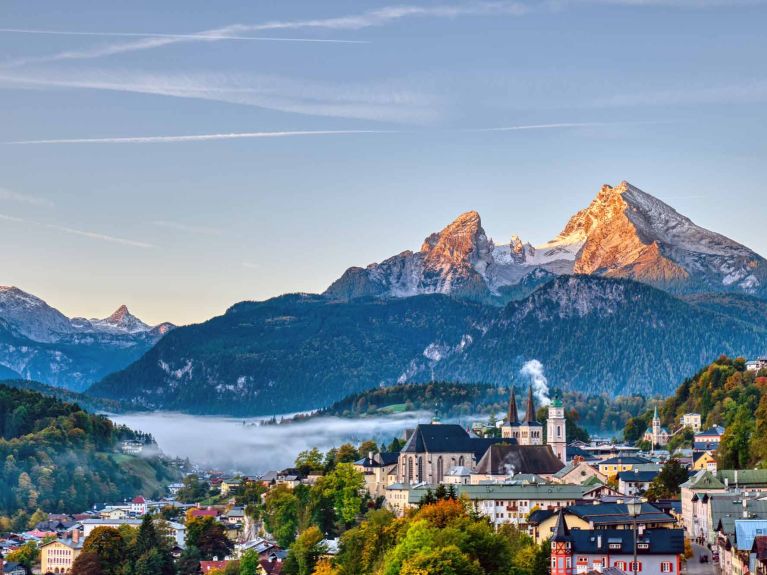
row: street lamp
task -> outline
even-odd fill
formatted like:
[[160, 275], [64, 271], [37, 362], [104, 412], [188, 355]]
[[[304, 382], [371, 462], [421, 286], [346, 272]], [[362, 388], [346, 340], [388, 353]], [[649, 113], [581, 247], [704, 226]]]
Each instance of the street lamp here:
[[638, 571], [637, 558], [637, 517], [640, 516], [642, 503], [637, 497], [632, 500], [627, 502], [626, 505], [628, 514], [632, 517], [633, 521], [633, 566], [633, 574], [637, 575]]

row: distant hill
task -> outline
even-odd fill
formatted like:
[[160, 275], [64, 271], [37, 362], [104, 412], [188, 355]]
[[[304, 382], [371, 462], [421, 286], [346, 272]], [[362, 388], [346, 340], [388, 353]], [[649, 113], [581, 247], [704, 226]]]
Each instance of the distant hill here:
[[518, 371], [527, 360], [541, 360], [551, 384], [561, 389], [597, 394], [664, 394], [715, 357], [724, 354], [753, 356], [767, 349], [767, 331], [761, 322], [748, 322], [722, 308], [718, 312], [635, 281], [587, 276], [559, 276], [504, 308], [436, 294], [393, 299], [363, 298], [338, 303], [317, 295], [288, 295], [261, 302], [244, 302], [208, 322], [174, 330], [135, 363], [95, 384], [88, 394], [125, 402], [127, 406], [237, 415], [271, 414], [320, 408], [353, 393], [399, 383], [421, 383], [433, 380], [500, 385], [528, 382]]
[[123, 304], [106, 319], [69, 318], [39, 298], [16, 287], [0, 286], [0, 379], [30, 379], [80, 392], [109, 373], [124, 367], [137, 359], [166, 333], [175, 327], [168, 323], [150, 326], [133, 316]]
[[[685, 379], [671, 396], [660, 405], [659, 414], [663, 424], [673, 430], [678, 429], [681, 416], [686, 413], [701, 413], [703, 429], [716, 425], [727, 427], [717, 455], [720, 468], [743, 469], [767, 463], [767, 370], [755, 371], [747, 370], [745, 359], [722, 356], [699, 371], [693, 376]], [[625, 435], [630, 438], [638, 438], [652, 417], [652, 413], [648, 411], [627, 423]]]
[[[118, 401], [92, 397], [84, 393], [80, 393], [34, 381], [19, 379], [12, 379], [4, 380], [0, 378], [0, 385], [4, 385], [13, 388], [37, 392], [48, 397], [51, 397], [69, 403], [75, 404], [92, 413], [106, 413], [111, 414], [122, 413], [128, 410]], [[135, 406], [130, 410], [135, 411]]]
[[[0, 468], [0, 516], [32, 512], [39, 508], [52, 512], [79, 512], [105, 502], [117, 502], [139, 494], [150, 496], [162, 494], [167, 483], [177, 479], [179, 473], [150, 451], [157, 449], [151, 437], [115, 424], [103, 417], [90, 414], [79, 407], [35, 392], [0, 385], [0, 459], [5, 463]], [[121, 440], [138, 440], [147, 444], [145, 457], [128, 456], [118, 452]]]

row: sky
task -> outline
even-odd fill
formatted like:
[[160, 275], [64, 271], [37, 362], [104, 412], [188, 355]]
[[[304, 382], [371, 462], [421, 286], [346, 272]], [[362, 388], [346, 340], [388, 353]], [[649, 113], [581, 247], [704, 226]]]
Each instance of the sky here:
[[349, 266], [364, 265], [419, 246], [424, 238], [467, 210], [479, 210], [486, 233], [500, 243], [515, 234], [537, 245], [555, 236], [574, 212], [586, 206], [602, 186], [626, 180], [670, 204], [695, 221], [767, 255], [765, 180], [767, 133], [767, 0], [464, 0], [381, 2], [362, 0], [290, 1], [116, 0], [109, 2], [4, 0], [0, 32], [0, 285], [15, 285], [38, 296], [70, 316], [105, 317], [122, 303], [147, 322], [195, 323], [223, 313], [232, 303], [298, 291], [321, 292]]

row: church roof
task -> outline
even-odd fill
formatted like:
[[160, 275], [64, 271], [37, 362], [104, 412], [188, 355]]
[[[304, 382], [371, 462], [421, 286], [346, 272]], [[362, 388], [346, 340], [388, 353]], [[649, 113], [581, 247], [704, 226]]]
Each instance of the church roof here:
[[483, 475], [505, 475], [525, 473], [549, 475], [557, 472], [565, 466], [554, 454], [549, 445], [512, 445], [497, 444], [489, 447], [477, 464], [476, 474]]

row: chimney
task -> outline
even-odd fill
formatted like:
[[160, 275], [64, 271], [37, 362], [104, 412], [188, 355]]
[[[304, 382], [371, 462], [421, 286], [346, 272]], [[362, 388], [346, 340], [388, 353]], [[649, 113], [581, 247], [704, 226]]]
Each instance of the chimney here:
[[602, 547], [602, 535], [598, 535], [597, 538], [597, 549], [601, 549]]
[[77, 528], [72, 531], [71, 536], [72, 542], [75, 544], [79, 543], [80, 534], [79, 529], [78, 530]]
[[369, 451], [368, 454], [368, 459], [372, 462], [374, 458], [374, 453], [373, 451]]

